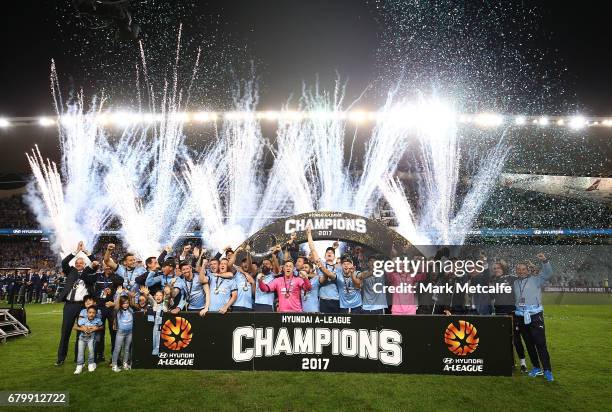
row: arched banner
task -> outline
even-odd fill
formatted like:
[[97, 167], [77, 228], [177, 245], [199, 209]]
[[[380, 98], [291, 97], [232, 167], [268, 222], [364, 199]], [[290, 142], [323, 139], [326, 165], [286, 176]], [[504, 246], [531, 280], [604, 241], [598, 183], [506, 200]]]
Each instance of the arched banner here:
[[388, 257], [404, 256], [411, 257], [422, 253], [406, 239], [392, 229], [376, 221], [361, 216], [348, 213], [338, 212], [317, 211], [287, 217], [278, 220], [258, 231], [246, 240], [243, 245], [251, 245], [252, 255], [261, 256], [269, 253], [270, 248], [277, 244], [284, 244], [289, 240], [292, 233], [297, 234], [296, 243], [305, 243], [307, 239], [306, 230], [307, 226], [313, 226], [313, 240], [337, 240], [355, 243], [366, 246], [383, 256]]

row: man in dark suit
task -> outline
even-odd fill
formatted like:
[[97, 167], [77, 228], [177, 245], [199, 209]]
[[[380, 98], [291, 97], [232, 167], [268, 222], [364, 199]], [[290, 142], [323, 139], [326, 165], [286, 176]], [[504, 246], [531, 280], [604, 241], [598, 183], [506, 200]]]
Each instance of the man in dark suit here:
[[87, 256], [92, 262], [92, 267], [86, 267], [85, 260], [81, 257], [77, 258], [74, 263], [74, 267], [70, 267], [70, 261], [78, 254], [82, 251], [86, 254], [82, 240], [78, 245], [77, 250], [73, 253], [66, 256], [62, 261], [62, 269], [66, 277], [65, 286], [57, 296], [57, 302], [64, 302], [62, 326], [57, 358], [55, 365], [59, 366], [63, 364], [67, 355], [69, 341], [73, 326], [83, 306], [83, 299], [85, 295], [93, 295], [97, 276], [96, 273], [99, 263], [93, 260], [93, 256]]
[[41, 303], [41, 287], [42, 289], [41, 277], [42, 271], [40, 271], [41, 274], [34, 272], [30, 277], [31, 286], [32, 290], [30, 298], [30, 302], [39, 303]]
[[25, 296], [24, 294], [25, 302], [26, 303], [31, 303], [32, 299], [32, 280], [33, 272], [29, 271], [24, 274], [24, 283], [25, 289], [24, 287]]

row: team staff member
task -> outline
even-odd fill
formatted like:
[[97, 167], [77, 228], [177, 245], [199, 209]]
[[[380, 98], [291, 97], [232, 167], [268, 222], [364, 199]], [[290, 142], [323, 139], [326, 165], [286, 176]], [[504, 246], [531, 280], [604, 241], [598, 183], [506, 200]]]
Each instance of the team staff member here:
[[96, 273], [99, 263], [93, 260], [93, 255], [88, 257], [92, 263], [92, 267], [86, 267], [85, 261], [82, 257], [78, 257], [74, 263], [74, 267], [70, 267], [70, 262], [75, 256], [81, 252], [85, 253], [83, 241], [80, 241], [75, 252], [68, 255], [62, 260], [62, 270], [66, 277], [65, 286], [58, 295], [57, 302], [64, 302], [62, 325], [57, 357], [56, 366], [59, 366], [63, 364], [67, 355], [69, 340], [73, 326], [83, 306], [83, 298], [87, 295], [93, 294], [96, 280]]
[[529, 276], [529, 266], [525, 263], [521, 263], [516, 266], [516, 272], [518, 279], [514, 281], [515, 303], [516, 307], [515, 315], [521, 335], [525, 341], [527, 349], [533, 368], [528, 375], [534, 377], [543, 374], [547, 381], [553, 381], [550, 359], [546, 342], [541, 291], [542, 286], [551, 276], [553, 272], [550, 264], [544, 253], [540, 253], [536, 256], [542, 263], [542, 270], [537, 275]]
[[[319, 299], [320, 312], [325, 314], [334, 313], [340, 313], [339, 292], [335, 282], [321, 282], [319, 289]], [[307, 230], [308, 244], [316, 264], [319, 266], [318, 275], [323, 275], [322, 269], [324, 268], [337, 274], [341, 274], [341, 269], [336, 267], [336, 257], [335, 252], [337, 250], [333, 247], [327, 247], [325, 254], [325, 261], [319, 264], [319, 260], [312, 237], [312, 228], [308, 226]]]
[[103, 272], [98, 274], [95, 290], [95, 295], [98, 299], [98, 308], [101, 312], [102, 328], [98, 333], [100, 338], [98, 343], [95, 347], [96, 351], [96, 363], [105, 361], [104, 353], [105, 349], [105, 332], [104, 325], [107, 324], [111, 339], [111, 355], [114, 347], [116, 332], [113, 328], [114, 314], [114, 296], [117, 288], [123, 284], [123, 278], [115, 274], [110, 267], [104, 267]]

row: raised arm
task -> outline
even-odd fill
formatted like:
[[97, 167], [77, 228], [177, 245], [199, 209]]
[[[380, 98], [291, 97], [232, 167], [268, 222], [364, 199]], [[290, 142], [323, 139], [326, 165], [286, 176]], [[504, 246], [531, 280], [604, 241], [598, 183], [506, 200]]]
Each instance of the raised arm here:
[[289, 247], [287, 243], [282, 249], [283, 253], [283, 261], [286, 262], [291, 260], [291, 256], [289, 251]]
[[159, 283], [161, 283], [161, 279], [162, 275], [154, 271], [149, 271], [147, 275], [147, 277], [145, 281], [145, 286], [150, 287], [151, 287]]
[[536, 277], [537, 280], [540, 286], [544, 284], [545, 282], [549, 280], [553, 273], [552, 267], [546, 256], [542, 253], [538, 253], [537, 257], [542, 264], [542, 268], [540, 272]]
[[69, 262], [74, 258], [74, 254], [70, 253], [65, 257], [64, 258], [61, 263], [62, 271], [63, 271], [66, 276], [70, 270], [70, 267]]
[[195, 266], [195, 271], [199, 273], [202, 267], [205, 266], [204, 262], [206, 249], [199, 250], [198, 248], [194, 248], [194, 255], [198, 253], [197, 260]]
[[206, 274], [206, 270], [204, 266], [201, 266], [199, 269], [198, 277], [201, 284], [206, 285], [210, 284], [209, 283], [208, 277]]
[[250, 246], [248, 245], [246, 245], [244, 249], [246, 254], [247, 264], [248, 262], [249, 271], [251, 270], [252, 264], [252, 257], [250, 251]]
[[275, 291], [276, 287], [276, 282], [273, 280], [270, 284], [266, 284], [263, 279], [264, 277], [263, 273], [260, 272], [257, 276], [258, 284], [261, 291], [266, 292], [270, 292]]
[[170, 246], [166, 246], [162, 251], [158, 257], [157, 260], [160, 267], [162, 266], [168, 254], [171, 253], [172, 249], [172, 247]]
[[362, 284], [362, 280], [359, 272], [358, 274], [353, 266], [350, 271], [351, 278], [354, 285], [356, 289], [361, 289]]
[[272, 268], [273, 272], [277, 274], [280, 273], [281, 267], [280, 269], [280, 264], [278, 260], [277, 253], [279, 249], [280, 251], [280, 245], [276, 245], [272, 250], [271, 258]]
[[[230, 258], [228, 260], [228, 268], [232, 268], [234, 266], [238, 252], [243, 249], [240, 247], [238, 247], [234, 252]], [[228, 249], [227, 247], [226, 250]]]
[[300, 277], [303, 281], [303, 289], [306, 291], [310, 291], [312, 288], [312, 286], [308, 277], [304, 271], [301, 271], [299, 274]]
[[89, 286], [93, 286], [97, 280], [97, 274], [96, 272], [99, 267], [99, 262], [97, 261], [92, 261], [92, 266], [90, 267], [86, 267], [81, 276], [82, 280]]
[[315, 262], [319, 262], [320, 261], [320, 257], [319, 257], [315, 247], [313, 238], [312, 237], [312, 229], [309, 225], [306, 229], [308, 244], [311, 253]]
[[111, 256], [111, 255], [115, 248], [115, 246], [113, 243], [109, 243], [105, 251], [103, 259], [104, 264], [109, 267], [115, 272], [118, 266], [114, 261]]
[[114, 304], [114, 308], [115, 310], [119, 310], [120, 308], [120, 297], [123, 291], [123, 287], [121, 286], [119, 286], [116, 291], [116, 294]]

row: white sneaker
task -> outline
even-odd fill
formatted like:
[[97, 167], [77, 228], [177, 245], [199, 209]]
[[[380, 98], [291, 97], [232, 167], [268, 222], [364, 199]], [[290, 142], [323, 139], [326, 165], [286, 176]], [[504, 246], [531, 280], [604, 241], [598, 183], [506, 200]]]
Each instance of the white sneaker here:
[[90, 363], [92, 364], [88, 364], [88, 371], [91, 372], [95, 371], [97, 366], [95, 363]]
[[119, 372], [122, 370], [116, 365], [112, 365], [112, 371], [115, 372]]
[[131, 366], [126, 362], [124, 362], [123, 365], [123, 369], [126, 370], [130, 370], [131, 368]]
[[76, 375], [81, 374], [83, 369], [83, 365], [77, 365], [75, 370], [74, 373]]

